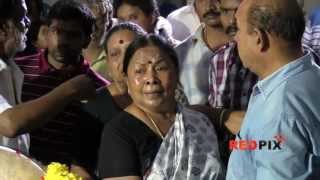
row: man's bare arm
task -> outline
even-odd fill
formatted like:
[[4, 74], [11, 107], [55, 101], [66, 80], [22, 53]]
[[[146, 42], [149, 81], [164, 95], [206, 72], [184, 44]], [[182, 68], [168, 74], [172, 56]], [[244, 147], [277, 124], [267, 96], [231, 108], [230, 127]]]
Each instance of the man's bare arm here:
[[217, 128], [223, 128], [223, 126], [227, 128], [231, 133], [235, 135], [239, 132], [245, 115], [245, 111], [233, 111], [228, 109], [214, 108], [208, 106], [202, 105], [194, 105], [189, 107], [191, 108], [202, 113], [206, 114], [215, 126]]
[[6, 110], [0, 114], [0, 134], [9, 137], [14, 137], [20, 134], [24, 133], [29, 132], [35, 128], [42, 125], [52, 118], [58, 113], [62, 111], [67, 104], [74, 100], [79, 100], [87, 98], [94, 95], [95, 90], [93, 83], [89, 78], [84, 75], [80, 75], [62, 84], [47, 94], [37, 99], [24, 103], [14, 106]]
[[245, 114], [245, 111], [232, 111], [229, 116], [227, 120], [224, 123], [225, 127], [233, 134], [235, 135], [239, 133]]

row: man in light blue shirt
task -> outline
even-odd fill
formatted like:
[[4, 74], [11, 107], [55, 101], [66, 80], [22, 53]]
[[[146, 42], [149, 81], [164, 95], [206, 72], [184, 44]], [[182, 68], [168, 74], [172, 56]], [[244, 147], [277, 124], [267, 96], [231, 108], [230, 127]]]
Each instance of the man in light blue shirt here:
[[239, 134], [235, 141], [230, 141], [229, 146], [233, 151], [229, 160], [227, 175], [227, 180], [292, 180], [319, 179], [320, 175], [320, 85], [320, 68], [315, 62], [316, 56], [309, 52], [303, 55], [301, 44], [301, 39], [304, 29], [304, 23], [303, 13], [296, 1], [288, 0], [263, 0], [259, 1], [251, 0], [243, 0], [236, 14], [238, 30], [236, 37], [240, 57], [244, 65], [257, 74], [260, 80], [253, 89], [246, 115]]

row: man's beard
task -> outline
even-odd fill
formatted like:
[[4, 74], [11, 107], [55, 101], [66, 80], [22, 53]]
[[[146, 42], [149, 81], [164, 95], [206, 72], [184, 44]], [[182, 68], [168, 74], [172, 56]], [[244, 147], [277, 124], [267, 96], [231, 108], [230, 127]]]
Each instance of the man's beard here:
[[228, 26], [226, 30], [226, 33], [230, 36], [234, 36], [236, 33], [238, 29], [235, 25], [230, 25], [232, 26]]

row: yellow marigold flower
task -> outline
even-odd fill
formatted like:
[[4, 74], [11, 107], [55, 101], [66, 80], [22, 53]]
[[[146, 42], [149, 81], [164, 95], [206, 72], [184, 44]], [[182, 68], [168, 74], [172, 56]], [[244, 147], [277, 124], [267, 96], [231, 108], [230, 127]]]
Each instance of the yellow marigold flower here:
[[44, 180], [82, 180], [82, 178], [70, 172], [69, 171], [68, 167], [64, 164], [59, 164], [61, 163], [52, 162], [54, 163], [49, 164], [47, 168], [47, 170], [44, 177]]

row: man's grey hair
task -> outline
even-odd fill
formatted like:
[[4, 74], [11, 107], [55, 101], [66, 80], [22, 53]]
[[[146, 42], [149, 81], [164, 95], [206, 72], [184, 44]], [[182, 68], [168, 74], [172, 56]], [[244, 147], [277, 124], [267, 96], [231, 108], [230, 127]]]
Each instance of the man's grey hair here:
[[271, 5], [267, 5], [261, 4], [256, 0], [257, 3], [252, 4], [248, 12], [247, 20], [249, 25], [248, 26], [249, 32], [255, 28], [260, 30], [274, 35], [286, 41], [292, 45], [296, 45], [300, 44], [301, 40], [305, 27], [305, 22], [304, 15], [302, 10], [298, 4], [299, 3], [294, 1], [290, 2], [290, 8], [285, 10], [284, 11], [284, 7], [278, 8]]

